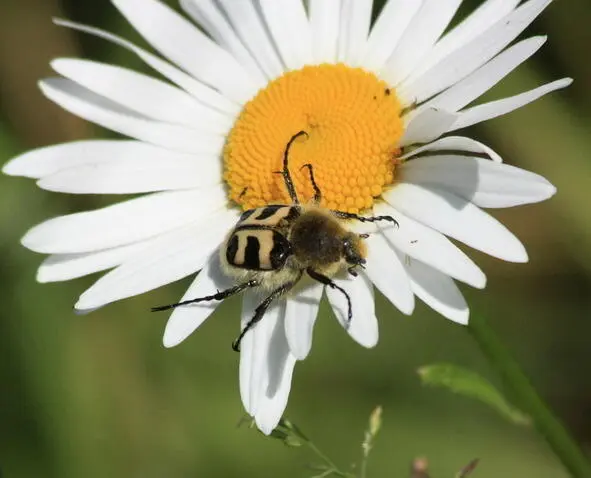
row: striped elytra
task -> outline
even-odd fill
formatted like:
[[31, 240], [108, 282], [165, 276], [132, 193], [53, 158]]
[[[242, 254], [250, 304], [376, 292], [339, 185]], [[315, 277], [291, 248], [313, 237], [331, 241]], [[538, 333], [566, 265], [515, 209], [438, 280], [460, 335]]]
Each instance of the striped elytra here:
[[229, 264], [237, 268], [256, 271], [270, 271], [282, 268], [291, 252], [291, 245], [286, 237], [282, 232], [286, 231], [290, 221], [299, 216], [300, 212], [297, 206], [275, 205], [248, 210], [243, 213], [228, 240], [226, 246], [226, 259]]
[[264, 226], [277, 227], [282, 220], [289, 222], [296, 217], [300, 215], [300, 211], [297, 206], [277, 205], [272, 205], [263, 207], [247, 210], [241, 216], [236, 227], [249, 226]]

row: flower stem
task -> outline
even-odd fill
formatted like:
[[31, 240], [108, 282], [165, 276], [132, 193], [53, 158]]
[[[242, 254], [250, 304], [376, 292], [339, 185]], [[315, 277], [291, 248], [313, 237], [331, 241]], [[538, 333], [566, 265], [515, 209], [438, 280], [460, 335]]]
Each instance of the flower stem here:
[[360, 466], [360, 472], [359, 477], [362, 478], [367, 478], [367, 455], [363, 455], [362, 460]]
[[520, 407], [532, 418], [534, 425], [550, 446], [556, 455], [575, 478], [591, 478], [591, 465], [577, 444], [567, 431], [563, 425], [552, 413], [539, 396], [514, 359], [482, 316], [472, 315], [468, 329], [491, 364], [500, 375], [507, 390], [512, 396], [516, 405]]
[[334, 474], [340, 477], [348, 478], [348, 477], [352, 476], [339, 470], [336, 464], [326, 455], [319, 449], [316, 446], [312, 441], [308, 439], [306, 443], [311, 450], [321, 459], [324, 461], [329, 468], [326, 472], [332, 474]]

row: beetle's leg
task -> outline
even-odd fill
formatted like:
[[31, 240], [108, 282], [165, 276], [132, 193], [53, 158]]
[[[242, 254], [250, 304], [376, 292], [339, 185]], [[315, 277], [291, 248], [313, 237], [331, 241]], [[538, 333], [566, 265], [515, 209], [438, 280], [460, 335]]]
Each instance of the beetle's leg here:
[[178, 307], [206, 301], [218, 300], [219, 301], [236, 294], [248, 288], [258, 287], [259, 281], [255, 280], [251, 280], [246, 282], [217, 293], [212, 295], [167, 305], [154, 307], [150, 310], [155, 311], [162, 311], [172, 309]]
[[352, 313], [352, 305], [350, 297], [346, 291], [335, 283], [329, 278], [317, 272], [310, 268], [309, 267], [306, 271], [311, 278], [325, 285], [341, 292], [345, 297], [347, 301], [348, 307], [348, 311], [347, 320], [345, 326], [347, 328], [350, 326], [353, 314]]
[[368, 222], [372, 223], [382, 221], [387, 221], [393, 223], [397, 228], [400, 224], [391, 216], [371, 216], [367, 217], [352, 213], [345, 212], [341, 211], [337, 211], [333, 210], [332, 213], [336, 216], [342, 219], [353, 219], [357, 220], [361, 222]]
[[255, 310], [255, 313], [253, 317], [245, 326], [236, 340], [232, 344], [232, 349], [237, 352], [240, 351], [240, 345], [242, 340], [248, 331], [252, 329], [263, 317], [268, 308], [272, 302], [290, 290], [302, 277], [302, 273], [301, 272], [295, 280], [287, 282], [276, 289], [266, 298], [261, 303]]

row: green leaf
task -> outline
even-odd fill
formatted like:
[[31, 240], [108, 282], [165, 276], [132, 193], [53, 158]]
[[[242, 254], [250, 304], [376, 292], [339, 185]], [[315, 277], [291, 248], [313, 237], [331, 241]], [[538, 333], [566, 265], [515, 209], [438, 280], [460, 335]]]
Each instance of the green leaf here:
[[476, 399], [490, 406], [511, 422], [520, 425], [528, 425], [532, 422], [529, 417], [509, 403], [501, 393], [488, 381], [473, 371], [451, 364], [434, 364], [421, 367], [418, 371], [423, 385], [443, 387], [448, 389], [455, 393], [472, 398]]

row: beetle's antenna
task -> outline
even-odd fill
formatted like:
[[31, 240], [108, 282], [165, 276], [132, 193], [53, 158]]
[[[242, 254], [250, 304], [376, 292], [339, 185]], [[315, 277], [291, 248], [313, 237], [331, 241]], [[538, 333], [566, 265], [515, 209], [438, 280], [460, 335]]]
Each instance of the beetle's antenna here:
[[314, 195], [313, 200], [315, 204], [320, 204], [322, 198], [322, 194], [320, 189], [317, 184], [314, 177], [313, 168], [312, 164], [307, 163], [309, 164], [304, 164], [301, 169], [306, 168], [309, 170], [310, 179], [314, 190]]
[[308, 133], [302, 130], [293, 136], [291, 138], [288, 142], [285, 149], [283, 161], [283, 170], [279, 173], [283, 175], [283, 176], [287, 190], [291, 200], [295, 204], [299, 204], [299, 200], [290, 174], [288, 164], [289, 156], [289, 152], [294, 141], [299, 137], [304, 135], [308, 138]]

